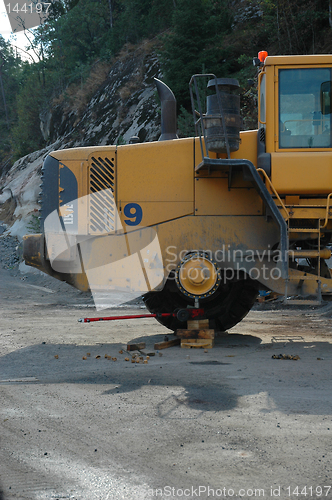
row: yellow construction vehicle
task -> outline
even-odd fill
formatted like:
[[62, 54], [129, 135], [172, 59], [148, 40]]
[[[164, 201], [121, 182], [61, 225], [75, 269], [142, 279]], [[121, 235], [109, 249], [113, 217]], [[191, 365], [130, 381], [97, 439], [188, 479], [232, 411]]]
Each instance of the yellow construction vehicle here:
[[[82, 290], [94, 289], [95, 295], [110, 288], [140, 291], [147, 307], [153, 314], [191, 307], [202, 307], [212, 327], [225, 331], [241, 320], [253, 306], [259, 290], [271, 290], [284, 295], [287, 304], [297, 296], [302, 304], [315, 303], [332, 293], [332, 277], [327, 261], [331, 257], [330, 244], [332, 225], [330, 203], [332, 193], [332, 109], [331, 105], [332, 55], [288, 56], [269, 56], [261, 52], [255, 62], [258, 67], [258, 130], [241, 131], [239, 97], [236, 92], [237, 82], [231, 79], [219, 79], [214, 75], [195, 75], [189, 84], [196, 131], [196, 137], [179, 139], [176, 134], [176, 102], [171, 90], [160, 81], [156, 82], [162, 105], [161, 137], [158, 142], [78, 148], [52, 152], [46, 159], [43, 168], [42, 210], [41, 215], [43, 234], [25, 236], [24, 254], [25, 262]], [[181, 326], [176, 315], [158, 318], [168, 328], [175, 330]], [[207, 83], [207, 99], [201, 97], [205, 79]]]

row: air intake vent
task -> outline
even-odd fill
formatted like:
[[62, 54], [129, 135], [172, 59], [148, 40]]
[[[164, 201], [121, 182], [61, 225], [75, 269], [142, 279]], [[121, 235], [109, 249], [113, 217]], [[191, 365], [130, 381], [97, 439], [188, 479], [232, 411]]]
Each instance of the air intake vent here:
[[265, 129], [262, 127], [261, 127], [258, 132], [259, 136], [259, 141], [263, 143], [265, 143]]
[[115, 182], [115, 171], [114, 158], [100, 157], [90, 157], [89, 182], [90, 197], [89, 202], [89, 230], [90, 234], [110, 233], [116, 230]]

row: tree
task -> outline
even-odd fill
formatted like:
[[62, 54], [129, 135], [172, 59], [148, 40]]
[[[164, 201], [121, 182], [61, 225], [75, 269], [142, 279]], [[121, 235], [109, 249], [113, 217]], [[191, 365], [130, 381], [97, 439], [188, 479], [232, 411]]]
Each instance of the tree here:
[[14, 153], [14, 158], [17, 159], [29, 153], [39, 149], [43, 145], [43, 140], [40, 127], [40, 112], [44, 103], [44, 94], [41, 83], [36, 72], [34, 72], [31, 68], [27, 68], [27, 75], [23, 84], [21, 84], [17, 99], [17, 114], [18, 118], [17, 123], [13, 128], [12, 133], [12, 142]]
[[178, 0], [177, 7], [174, 12], [171, 32], [163, 37], [164, 46], [161, 55], [163, 69], [168, 83], [175, 94], [179, 104], [189, 107], [189, 95], [188, 84], [192, 75], [201, 72], [204, 66], [206, 73], [215, 73], [219, 77], [224, 75], [227, 65], [223, 64], [226, 53], [222, 46], [223, 36], [231, 30], [231, 17], [224, 0]]
[[276, 51], [280, 54], [300, 54], [315, 53], [320, 34], [324, 28], [328, 27], [329, 13], [329, 4], [324, 0], [263, 0], [261, 4], [263, 11], [263, 22], [262, 31], [265, 29], [269, 43], [277, 47]]
[[10, 44], [0, 35], [0, 63], [1, 67], [0, 98], [0, 172], [4, 161], [5, 163], [11, 154], [11, 137], [12, 129], [17, 121], [17, 117], [16, 98], [20, 83], [22, 68], [22, 62], [20, 58], [16, 56]]

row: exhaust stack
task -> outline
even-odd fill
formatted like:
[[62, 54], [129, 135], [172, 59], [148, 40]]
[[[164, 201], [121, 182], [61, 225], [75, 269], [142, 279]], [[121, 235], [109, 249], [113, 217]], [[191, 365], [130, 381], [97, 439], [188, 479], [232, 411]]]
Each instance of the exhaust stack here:
[[176, 100], [174, 95], [170, 88], [164, 83], [158, 79], [154, 78], [160, 100], [161, 100], [161, 135], [158, 140], [161, 141], [176, 139], [178, 138], [177, 133], [177, 123], [176, 104]]

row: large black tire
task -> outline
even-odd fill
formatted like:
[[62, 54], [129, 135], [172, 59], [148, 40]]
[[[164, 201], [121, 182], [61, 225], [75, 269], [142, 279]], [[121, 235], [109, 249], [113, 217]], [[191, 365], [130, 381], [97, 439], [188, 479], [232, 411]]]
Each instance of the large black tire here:
[[[248, 278], [248, 279], [235, 282], [229, 282], [225, 284], [221, 284], [214, 294], [210, 297], [199, 301], [199, 306], [205, 310], [205, 317], [210, 319], [210, 327], [220, 331], [225, 331], [240, 322], [248, 313], [254, 304], [258, 294], [258, 283]], [[170, 279], [166, 283], [164, 289], [159, 292], [149, 292], [143, 298], [146, 306], [151, 313], [173, 312], [177, 309], [185, 308], [189, 305], [194, 307], [194, 300], [184, 295], [178, 288], [174, 280]], [[159, 322], [171, 330], [175, 331], [180, 328], [185, 328], [186, 324], [173, 317], [166, 317], [164, 318], [157, 318]]]

